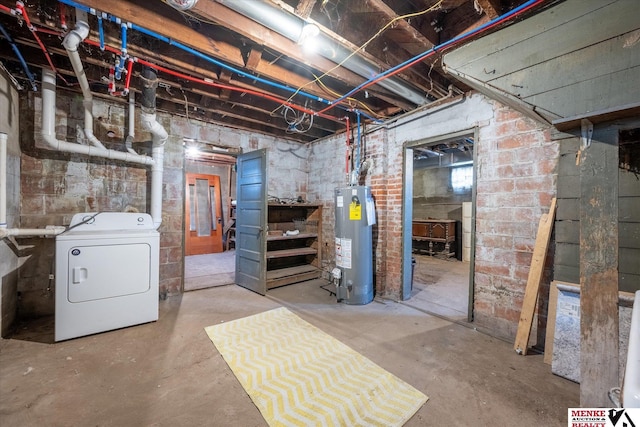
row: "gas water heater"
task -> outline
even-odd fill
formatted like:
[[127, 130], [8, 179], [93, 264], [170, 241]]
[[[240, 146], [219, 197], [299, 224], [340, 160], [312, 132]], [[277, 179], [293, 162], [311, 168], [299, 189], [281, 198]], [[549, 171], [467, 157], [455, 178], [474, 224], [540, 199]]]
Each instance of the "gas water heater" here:
[[375, 210], [370, 188], [366, 186], [352, 186], [348, 187], [335, 189], [335, 247], [336, 267], [332, 273], [334, 282], [336, 286], [336, 294], [338, 302], [343, 302], [347, 304], [369, 304], [373, 299], [372, 227], [375, 223]]

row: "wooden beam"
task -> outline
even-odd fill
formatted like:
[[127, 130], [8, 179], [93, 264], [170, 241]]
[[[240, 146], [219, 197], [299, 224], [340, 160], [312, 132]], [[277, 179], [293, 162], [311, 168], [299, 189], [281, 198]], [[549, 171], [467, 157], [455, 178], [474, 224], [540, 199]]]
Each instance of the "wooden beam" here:
[[[337, 79], [351, 86], [356, 86], [363, 82], [363, 78], [341, 67], [335, 69], [335, 63], [318, 55], [307, 55], [298, 44], [281, 35], [276, 33], [216, 1], [203, 1], [196, 4], [192, 11], [256, 42], [279, 53], [283, 53], [287, 56], [322, 73], [329, 72], [329, 76]], [[261, 66], [257, 71], [262, 72]], [[260, 61], [262, 66], [265, 61]]]
[[258, 67], [262, 58], [262, 51], [258, 49], [252, 49], [249, 54], [246, 64], [247, 69], [252, 70], [250, 71], [255, 71]]
[[[231, 73], [230, 71], [226, 69], [222, 69], [220, 72], [219, 78], [222, 83], [229, 83], [231, 79]], [[220, 90], [220, 94], [219, 96], [221, 100], [228, 100], [231, 92], [229, 89], [222, 89]]]
[[[107, 2], [101, 2], [97, 0], [82, 0], [82, 4], [113, 15], [146, 28], [177, 41], [211, 57], [223, 60], [231, 65], [241, 68], [245, 67], [245, 62], [241, 52], [238, 48], [225, 42], [214, 40], [197, 31], [183, 24], [177, 23], [158, 10], [164, 6], [155, 2], [151, 7], [148, 0], [133, 3], [123, 0], [114, 0]], [[303, 86], [310, 80], [279, 65], [260, 61], [254, 72], [268, 79], [295, 87]], [[178, 66], [184, 70], [190, 70], [211, 78], [213, 64], [207, 63], [205, 67], [198, 67], [164, 53], [146, 51], [146, 56], [162, 62]], [[312, 86], [307, 86], [305, 91], [321, 97], [326, 97], [326, 93]], [[131, 56], [142, 49], [132, 44], [129, 48]], [[357, 85], [365, 80], [350, 73]], [[199, 2], [198, 4], [213, 3], [217, 2]], [[220, 24], [226, 26], [226, 22]], [[336, 65], [328, 61], [332, 66]], [[167, 49], [171, 48], [167, 44]]]
[[170, 14], [176, 10], [159, 2], [152, 2], [148, 0], [133, 2], [122, 0], [111, 0], [107, 2], [100, 0], [81, 0], [80, 3], [100, 11], [105, 12], [122, 19], [148, 29], [154, 32], [191, 47], [201, 52], [226, 61], [235, 66], [245, 66], [240, 49], [228, 43], [215, 40], [196, 30], [178, 21], [171, 19]]
[[499, 0], [476, 0], [478, 5], [479, 5], [488, 18], [492, 20], [498, 17], [501, 13], [501, 5]]
[[618, 157], [617, 130], [610, 128], [600, 129], [596, 128], [589, 145], [581, 149], [580, 172], [580, 282], [581, 290], [580, 313], [580, 407], [611, 407], [607, 392], [612, 388], [619, 386], [619, 333], [618, 300]]
[[300, 0], [297, 5], [295, 10], [297, 15], [304, 19], [308, 19], [310, 15], [316, 2], [316, 0]]
[[[433, 47], [434, 43], [412, 26], [404, 19], [400, 19], [395, 22], [391, 29], [387, 30], [389, 37], [398, 43], [404, 49], [414, 55], [421, 53]], [[367, 5], [371, 7], [374, 11], [382, 15], [387, 23], [398, 16], [395, 11], [388, 6], [381, 0], [368, 0]], [[404, 33], [401, 36], [398, 32]]]
[[532, 326], [536, 302], [544, 270], [545, 262], [554, 222], [556, 206], [556, 198], [553, 198], [550, 207], [549, 212], [541, 216], [540, 220], [529, 273], [520, 317], [514, 346], [514, 350], [519, 354], [526, 355], [528, 348], [528, 343]]

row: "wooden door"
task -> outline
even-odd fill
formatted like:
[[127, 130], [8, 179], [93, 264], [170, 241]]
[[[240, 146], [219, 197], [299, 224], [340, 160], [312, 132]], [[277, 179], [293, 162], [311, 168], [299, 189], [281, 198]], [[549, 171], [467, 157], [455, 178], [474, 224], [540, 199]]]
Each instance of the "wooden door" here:
[[266, 243], [267, 211], [267, 151], [263, 149], [247, 153], [239, 156], [237, 162], [237, 195], [236, 228], [236, 283], [262, 295], [266, 295]]
[[222, 238], [223, 234], [221, 193], [219, 176], [200, 174], [186, 174], [186, 206], [185, 255], [193, 255], [223, 252]]

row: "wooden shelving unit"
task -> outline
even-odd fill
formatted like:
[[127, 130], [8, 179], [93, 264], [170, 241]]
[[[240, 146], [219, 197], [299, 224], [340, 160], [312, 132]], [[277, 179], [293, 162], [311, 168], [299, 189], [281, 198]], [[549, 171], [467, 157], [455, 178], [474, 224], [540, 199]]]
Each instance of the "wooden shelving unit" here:
[[[320, 278], [322, 265], [321, 252], [322, 205], [317, 204], [268, 204], [268, 229], [266, 258], [267, 262], [266, 280], [268, 289], [308, 280]], [[287, 235], [287, 231], [294, 232], [299, 231], [294, 235]]]

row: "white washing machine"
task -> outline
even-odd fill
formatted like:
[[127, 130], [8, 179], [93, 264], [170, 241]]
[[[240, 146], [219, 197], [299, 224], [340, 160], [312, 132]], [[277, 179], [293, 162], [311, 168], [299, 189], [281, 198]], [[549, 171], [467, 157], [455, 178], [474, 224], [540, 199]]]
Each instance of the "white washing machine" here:
[[68, 230], [56, 237], [55, 300], [55, 341], [59, 341], [134, 325], [158, 320], [159, 246], [159, 233], [155, 230], [151, 216], [147, 214], [106, 212], [102, 213], [83, 213], [74, 215]]

